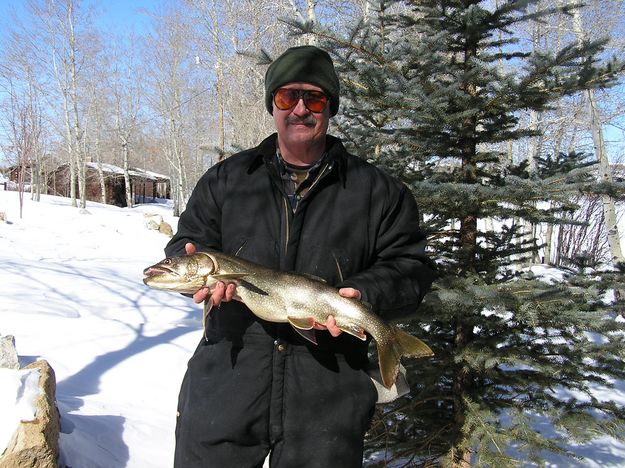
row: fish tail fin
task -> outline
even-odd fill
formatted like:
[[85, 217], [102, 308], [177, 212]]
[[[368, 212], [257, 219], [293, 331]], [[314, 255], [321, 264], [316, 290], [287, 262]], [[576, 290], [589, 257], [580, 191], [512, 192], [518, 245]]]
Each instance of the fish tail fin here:
[[421, 340], [397, 328], [393, 328], [395, 339], [395, 346], [399, 348], [398, 350], [402, 356], [409, 357], [427, 357], [435, 355], [429, 346]]
[[399, 369], [400, 361], [401, 357], [426, 357], [434, 354], [430, 348], [421, 340], [397, 328], [391, 327], [390, 339], [377, 343], [379, 366], [382, 379], [385, 386], [390, 389], [395, 382]]

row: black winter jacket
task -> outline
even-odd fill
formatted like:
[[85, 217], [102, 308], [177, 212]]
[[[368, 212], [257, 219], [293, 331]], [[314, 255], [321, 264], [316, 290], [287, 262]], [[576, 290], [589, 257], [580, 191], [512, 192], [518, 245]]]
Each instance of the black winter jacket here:
[[[327, 136], [327, 155], [317, 180], [299, 203], [294, 214], [289, 205], [277, 167], [276, 148], [277, 134], [266, 139], [257, 147], [234, 155], [209, 169], [198, 182], [179, 221], [177, 233], [165, 248], [167, 256], [184, 254], [184, 243], [193, 242], [199, 251], [215, 250], [237, 255], [248, 260], [276, 269], [311, 274], [324, 279], [335, 286], [356, 288], [379, 315], [386, 319], [394, 319], [414, 312], [434, 278], [434, 273], [425, 254], [425, 238], [420, 230], [417, 206], [408, 188], [369, 163], [348, 153], [338, 138]], [[258, 319], [240, 302], [231, 301], [210, 314], [207, 335], [245, 341], [247, 336], [263, 334], [269, 339], [279, 338], [297, 344], [308, 344], [286, 324], [271, 324]], [[352, 348], [359, 354], [366, 351], [361, 342], [343, 333], [337, 340], [319, 338], [319, 346], [345, 352]]]

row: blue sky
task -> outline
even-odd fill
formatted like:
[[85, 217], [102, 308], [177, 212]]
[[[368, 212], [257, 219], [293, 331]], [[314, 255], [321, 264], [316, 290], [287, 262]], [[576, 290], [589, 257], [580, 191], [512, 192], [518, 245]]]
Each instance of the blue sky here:
[[[127, 35], [131, 33], [139, 36], [145, 32], [149, 24], [149, 19], [144, 12], [156, 9], [161, 4], [163, 0], [82, 0], [81, 7], [92, 10], [92, 16], [96, 26], [105, 33], [110, 32], [117, 35]], [[0, 45], [5, 35], [13, 28], [14, 21], [26, 21], [26, 0], [0, 0]], [[0, 165], [5, 164], [4, 154], [0, 149]]]
[[[94, 19], [97, 26], [104, 30], [110, 30], [114, 32], [133, 32], [139, 35], [145, 29], [148, 22], [148, 17], [142, 12], [146, 10], [151, 10], [158, 6], [161, 2], [160, 0], [82, 0], [82, 8], [94, 8]], [[7, 30], [7, 26], [12, 20], [14, 13], [19, 18], [23, 17], [25, 9], [25, 0], [0, 0], [0, 36]]]
[[148, 21], [145, 12], [153, 9], [162, 2], [151, 0], [87, 0], [84, 5], [92, 5], [95, 7], [99, 17], [96, 23], [104, 29], [110, 29], [122, 31], [132, 31], [139, 34], [144, 30]]

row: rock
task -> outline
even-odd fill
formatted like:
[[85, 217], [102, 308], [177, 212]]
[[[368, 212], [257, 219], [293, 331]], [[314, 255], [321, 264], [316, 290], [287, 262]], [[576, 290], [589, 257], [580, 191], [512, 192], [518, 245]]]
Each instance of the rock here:
[[171, 225], [164, 221], [160, 222], [159, 231], [160, 232], [166, 235], [171, 238], [172, 236], [173, 238], [173, 231]]
[[27, 369], [34, 368], [38, 369], [40, 373], [39, 385], [42, 389], [42, 393], [35, 400], [36, 415], [33, 421], [20, 423], [4, 454], [0, 458], [0, 468], [56, 468], [59, 452], [60, 419], [55, 400], [56, 383], [54, 372], [46, 360], [41, 360], [26, 366]]
[[14, 337], [10, 335], [0, 336], [0, 368], [19, 369], [20, 367], [18, 357], [15, 346], [15, 341]]
[[160, 226], [163, 222], [163, 219], [161, 215], [150, 213], [144, 213], [144, 219], [146, 227], [151, 230], [159, 230]]

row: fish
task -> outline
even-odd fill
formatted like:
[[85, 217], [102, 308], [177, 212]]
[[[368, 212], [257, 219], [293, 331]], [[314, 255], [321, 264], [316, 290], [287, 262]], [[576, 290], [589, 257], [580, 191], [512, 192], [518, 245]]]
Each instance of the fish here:
[[[314, 323], [324, 324], [329, 315], [334, 315], [338, 329], [364, 341], [370, 335], [376, 343], [379, 368], [383, 385], [389, 390], [396, 381], [402, 357], [428, 357], [434, 354], [426, 343], [394, 326], [388, 324], [373, 311], [370, 305], [355, 298], [348, 298], [340, 295], [337, 288], [333, 287], [322, 279], [306, 274], [277, 271], [237, 257], [217, 252], [198, 252], [190, 255], [170, 257], [144, 269], [144, 284], [155, 289], [189, 294], [193, 294], [202, 288], [213, 288], [219, 281], [236, 283], [236, 299], [240, 300], [259, 318], [270, 322], [289, 323], [300, 335], [316, 345]], [[204, 325], [212, 304], [210, 297], [204, 305]]]

